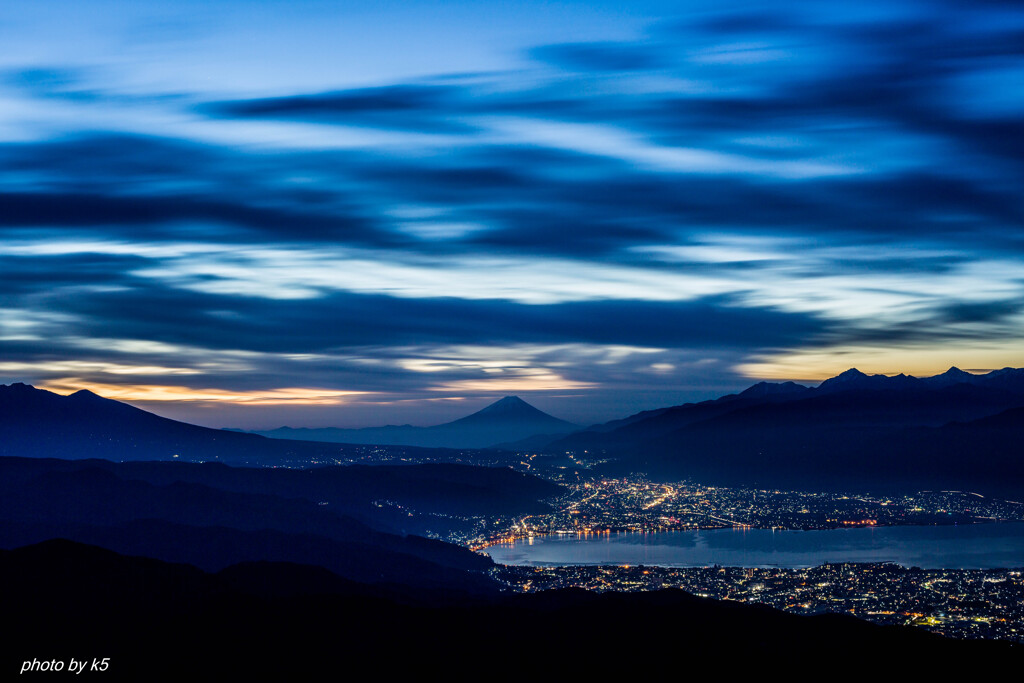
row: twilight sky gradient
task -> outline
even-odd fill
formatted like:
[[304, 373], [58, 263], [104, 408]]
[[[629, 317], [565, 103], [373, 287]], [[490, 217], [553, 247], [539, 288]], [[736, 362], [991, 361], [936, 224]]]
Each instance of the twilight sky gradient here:
[[1024, 4], [973, 0], [914, 2], [409, 2], [92, 2], [6, 3], [0, 21], [0, 382], [23, 381], [64, 393], [84, 387], [162, 414], [212, 426], [263, 427], [441, 423], [512, 392], [565, 419], [590, 422], [736, 390], [761, 379], [819, 380], [854, 365], [867, 372], [934, 374], [952, 365], [977, 370], [1024, 365]]

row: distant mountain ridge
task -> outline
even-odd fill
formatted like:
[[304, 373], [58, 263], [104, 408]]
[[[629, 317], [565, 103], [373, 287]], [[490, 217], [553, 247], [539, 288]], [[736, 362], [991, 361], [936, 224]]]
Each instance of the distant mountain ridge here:
[[868, 375], [852, 368], [812, 388], [790, 383], [759, 383], [738, 394], [643, 413], [605, 425], [598, 425], [550, 442], [542, 449], [552, 453], [585, 450], [604, 453], [618, 459], [605, 470], [614, 473], [641, 471], [657, 477], [692, 478], [708, 482], [796, 488], [898, 490], [939, 487], [969, 487], [994, 493], [1024, 495], [1024, 461], [1020, 446], [1024, 439], [1024, 369], [1005, 368], [984, 374], [971, 374], [954, 367], [935, 377]]
[[[65, 396], [20, 383], [0, 386], [0, 456], [17, 456], [79, 459], [94, 458], [118, 461], [179, 459], [193, 461], [216, 461], [234, 464], [289, 464], [317, 462], [326, 463], [363, 456], [365, 449], [359, 446], [301, 440], [270, 439], [256, 434], [197, 426], [162, 417], [119, 401], [103, 398], [85, 389]], [[403, 447], [404, 455], [415, 458], [420, 450], [416, 446]]]
[[968, 373], [954, 366], [943, 373], [933, 376], [920, 378], [901, 373], [897, 375], [867, 375], [854, 367], [834, 377], [825, 380], [817, 387], [817, 391], [832, 391], [854, 389], [889, 389], [941, 388], [963, 384], [994, 389], [1003, 389], [1024, 395], [1024, 369], [1008, 367], [982, 374]]
[[[402, 430], [414, 433], [406, 443], [472, 448], [497, 444], [555, 454], [583, 450], [608, 458], [600, 473], [616, 475], [639, 471], [660, 479], [687, 478], [726, 485], [752, 485], [809, 490], [901, 490], [929, 488], [963, 488], [1020, 499], [1024, 496], [1024, 369], [1006, 368], [979, 375], [952, 368], [934, 377], [868, 375], [853, 368], [812, 388], [789, 382], [756, 384], [744, 391], [711, 400], [652, 410], [582, 430], [537, 410], [516, 397], [508, 397], [462, 419], [430, 428], [384, 428], [393, 438], [382, 438], [379, 430], [339, 430], [334, 439], [381, 444], [401, 442]], [[255, 434], [209, 429], [177, 422], [84, 391], [64, 397], [21, 384], [0, 387], [0, 455], [125, 460], [183, 459], [246, 462], [329, 461], [358, 446], [300, 440], [269, 439]], [[277, 430], [277, 434], [322, 439], [321, 430]], [[414, 450], [419, 446], [380, 446]]]
[[544, 413], [516, 396], [507, 396], [470, 415], [447, 423], [428, 427], [416, 427], [408, 425], [376, 427], [356, 429], [332, 428], [294, 428], [284, 427], [273, 430], [250, 432], [268, 437], [343, 443], [456, 448], [484, 448], [541, 435], [550, 437], [575, 431], [579, 426]]

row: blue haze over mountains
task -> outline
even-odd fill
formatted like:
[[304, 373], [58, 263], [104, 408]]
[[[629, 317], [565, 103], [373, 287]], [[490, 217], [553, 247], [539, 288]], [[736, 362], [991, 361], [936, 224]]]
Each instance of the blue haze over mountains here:
[[[139, 673], [176, 644], [170, 667], [194, 671], [199, 664], [261, 647], [272, 654], [258, 662], [238, 654], [232, 673], [295, 672], [294, 654], [314, 645], [317, 652], [334, 652], [339, 641], [365, 656], [415, 661], [467, 651], [474, 655], [535, 629], [539, 620], [569, 635], [537, 645], [540, 654], [592, 645], [593, 632], [578, 623], [673, 623], [673, 629], [617, 629], [616, 642], [623, 647], [671, 649], [683, 638], [716, 661], [735, 650], [735, 625], [743, 624], [757, 666], [782, 649], [801, 642], [825, 665], [858, 650], [931, 662], [1012, 656], [1005, 643], [945, 641], [912, 629], [882, 628], [837, 615], [796, 616], [767, 608], [705, 600], [678, 591], [601, 595], [569, 590], [535, 595], [502, 595], [487, 574], [492, 560], [455, 545], [422, 537], [425, 521], [480, 515], [542, 515], [561, 486], [507, 469], [454, 464], [238, 468], [237, 463], [315, 462], [366, 451], [350, 444], [275, 439], [175, 422], [83, 390], [66, 397], [17, 383], [0, 387], [0, 580], [20, 588], [5, 604], [5, 614], [20, 625], [10, 644], [20, 652], [40, 642], [110, 651], [123, 669]], [[916, 489], [931, 485], [1018, 495], [1024, 491], [1019, 445], [1024, 442], [1024, 370], [1007, 369], [977, 376], [954, 370], [932, 378], [867, 376], [852, 369], [816, 388], [766, 383], [711, 401], [664, 408], [562, 435], [530, 437], [550, 453], [592, 449], [608, 458], [595, 475], [645, 472], [653, 478], [687, 477], [704, 482]], [[529, 416], [546, 426], [565, 424], [510, 397], [451, 425], [498, 424]], [[401, 447], [406, 456], [472, 458], [474, 451]], [[592, 664], [572, 662], [572, 674], [597, 673]]]

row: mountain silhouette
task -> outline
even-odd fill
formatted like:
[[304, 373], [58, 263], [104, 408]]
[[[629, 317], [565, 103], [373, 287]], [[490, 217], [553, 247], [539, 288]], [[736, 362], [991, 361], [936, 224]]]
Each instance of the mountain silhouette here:
[[[490, 560], [465, 548], [418, 535], [424, 524], [436, 532], [460, 515], [520, 515], [551, 510], [536, 499], [557, 494], [561, 487], [509, 469], [443, 464], [392, 466], [340, 466], [300, 469], [279, 467], [237, 468], [218, 463], [158, 462], [121, 462], [8, 457], [0, 457], [0, 548], [12, 548], [53, 538], [65, 538], [129, 554], [191, 564], [212, 572], [240, 562], [264, 561], [291, 562], [320, 566], [351, 580], [466, 592], [493, 589], [488, 580], [475, 574], [493, 566]], [[396, 505], [400, 515], [389, 505], [375, 504], [384, 499]]]
[[[741, 393], [712, 400], [663, 409], [587, 429], [549, 442], [543, 449], [550, 453], [584, 450], [602, 452], [618, 459], [604, 468], [611, 475], [640, 470], [659, 478], [689, 478], [725, 485], [752, 485], [811, 490], [847, 490], [856, 489], [902, 491], [936, 487], [971, 488], [984, 492], [1016, 496], [1024, 493], [1024, 464], [1018, 456], [1024, 428], [1016, 410], [1024, 406], [1024, 370], [1010, 368], [977, 375], [953, 368], [935, 377], [868, 375], [852, 368], [812, 389], [791, 383], [760, 383]], [[1002, 425], [998, 430], [986, 418]]]
[[574, 431], [578, 426], [544, 413], [516, 396], [507, 396], [470, 415], [447, 423], [428, 427], [390, 426], [355, 429], [329, 428], [281, 428], [274, 430], [252, 432], [268, 437], [343, 443], [456, 448], [485, 448], [541, 435], [549, 437]]
[[101, 397], [87, 390], [64, 396], [21, 383], [0, 386], [0, 455], [81, 459], [94, 458], [117, 461], [178, 459], [192, 461], [215, 461], [238, 464], [274, 464], [328, 462], [360, 456], [363, 450], [334, 443], [318, 443], [308, 440], [269, 439], [255, 434], [197, 426], [162, 417], [118, 401]]

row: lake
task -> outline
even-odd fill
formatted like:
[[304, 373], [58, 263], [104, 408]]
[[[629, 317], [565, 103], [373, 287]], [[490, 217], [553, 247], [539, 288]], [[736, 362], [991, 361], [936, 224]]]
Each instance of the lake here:
[[778, 567], [796, 568], [846, 562], [893, 562], [907, 567], [965, 569], [1024, 567], [1024, 523], [994, 523], [986, 524], [943, 526], [904, 526], [808, 531], [787, 531], [759, 529], [734, 529], [541, 536], [488, 547], [485, 552], [500, 564], [538, 566], [595, 564], [683, 567], [705, 566]]

